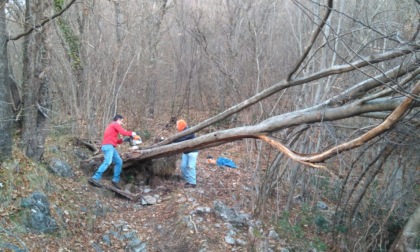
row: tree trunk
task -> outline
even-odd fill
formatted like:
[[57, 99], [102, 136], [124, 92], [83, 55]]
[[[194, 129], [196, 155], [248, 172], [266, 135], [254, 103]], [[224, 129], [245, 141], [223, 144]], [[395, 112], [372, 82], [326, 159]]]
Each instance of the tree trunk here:
[[[67, 59], [71, 67], [71, 71], [73, 75], [71, 86], [73, 87], [71, 94], [73, 98], [72, 108], [72, 112], [77, 119], [76, 128], [81, 129], [84, 122], [89, 120], [85, 118], [88, 113], [82, 109], [85, 107], [81, 105], [87, 103], [90, 97], [85, 97], [86, 89], [85, 72], [84, 68], [85, 60], [81, 44], [81, 38], [84, 32], [84, 26], [85, 18], [83, 13], [81, 18], [79, 15], [77, 18], [78, 26], [78, 30], [76, 33], [70, 24], [70, 22], [64, 17], [58, 17], [57, 23], [65, 42], [63, 44], [67, 53]], [[54, 11], [61, 12], [66, 8], [63, 1], [54, 1]]]
[[[26, 155], [34, 160], [38, 161], [42, 158], [44, 151], [44, 144], [48, 131], [49, 121], [48, 114], [51, 107], [50, 104], [48, 76], [48, 52], [46, 40], [46, 34], [47, 26], [44, 26], [42, 30], [37, 30], [25, 37], [23, 62], [24, 60], [23, 73], [23, 107], [24, 111], [23, 118], [23, 122], [22, 137], [20, 145]], [[26, 31], [35, 24], [41, 21], [49, 5], [43, 1], [37, 0], [35, 1], [26, 1]]]
[[167, 10], [167, 0], [160, 0], [159, 3], [159, 10], [155, 16], [156, 21], [151, 24], [153, 32], [150, 37], [149, 45], [150, 55], [150, 59], [148, 62], [148, 66], [150, 70], [149, 73], [149, 77], [147, 83], [146, 91], [147, 97], [146, 96], [147, 102], [147, 117], [154, 118], [156, 111], [155, 112], [156, 107], [157, 93], [157, 82], [158, 78], [156, 69], [159, 57], [157, 47], [162, 35], [160, 30], [162, 22]]
[[0, 163], [7, 158], [11, 157], [12, 151], [12, 111], [10, 95], [9, 81], [8, 64], [7, 45], [8, 37], [6, 29], [5, 7], [8, 1], [4, 0], [0, 0], [0, 104], [1, 102], [0, 111], [0, 130], [1, 134], [0, 141]]
[[418, 206], [414, 213], [413, 213], [400, 232], [394, 242], [389, 251], [392, 252], [413, 252], [418, 251], [420, 242], [420, 206]]

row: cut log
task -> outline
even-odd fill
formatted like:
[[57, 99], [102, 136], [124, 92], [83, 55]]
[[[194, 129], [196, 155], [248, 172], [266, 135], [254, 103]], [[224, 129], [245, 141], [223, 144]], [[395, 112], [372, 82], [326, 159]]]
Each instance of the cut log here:
[[135, 194], [125, 191], [119, 189], [113, 186], [105, 185], [107, 184], [102, 184], [102, 187], [106, 189], [114, 192], [119, 195], [124, 197], [132, 201], [139, 201], [141, 198], [142, 197], [141, 194]]

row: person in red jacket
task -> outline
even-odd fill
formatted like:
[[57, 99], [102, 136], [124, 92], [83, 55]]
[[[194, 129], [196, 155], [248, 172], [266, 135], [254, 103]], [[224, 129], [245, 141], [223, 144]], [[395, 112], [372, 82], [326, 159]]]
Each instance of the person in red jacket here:
[[89, 182], [96, 186], [101, 187], [100, 181], [103, 174], [107, 169], [111, 163], [114, 163], [114, 170], [113, 177], [111, 181], [112, 184], [119, 189], [121, 189], [119, 185], [121, 171], [123, 162], [116, 148], [115, 147], [123, 142], [123, 140], [117, 136], [120, 134], [124, 136], [130, 136], [135, 137], [137, 136], [136, 132], [132, 131], [125, 130], [121, 125], [123, 124], [123, 117], [118, 114], [113, 118], [113, 122], [110, 123], [105, 130], [102, 142], [102, 146], [101, 148], [104, 155], [104, 160], [95, 173], [89, 180]]

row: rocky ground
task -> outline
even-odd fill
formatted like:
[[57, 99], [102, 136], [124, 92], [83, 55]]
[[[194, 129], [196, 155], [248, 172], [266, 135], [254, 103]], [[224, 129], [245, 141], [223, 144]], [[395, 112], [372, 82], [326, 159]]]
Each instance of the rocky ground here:
[[[143, 183], [138, 184], [135, 178], [123, 175], [123, 189], [130, 191], [135, 191], [141, 196], [139, 200], [130, 200], [105, 189], [91, 186], [87, 181], [90, 176], [76, 167], [72, 167], [73, 173], [71, 177], [57, 176], [32, 164], [17, 152], [15, 162], [1, 167], [2, 183], [0, 190], [3, 202], [0, 209], [0, 251], [221, 251], [281, 251], [285, 244], [280, 240], [271, 223], [253, 219], [252, 214], [253, 199], [253, 171], [244, 167], [242, 155], [246, 154], [240, 141], [200, 151], [197, 166], [197, 188], [185, 188], [178, 167], [174, 176], [161, 180], [157, 186], [152, 187]], [[51, 217], [56, 221], [58, 228], [52, 232], [44, 233], [29, 230], [25, 218], [23, 200], [31, 196], [35, 191], [47, 195]], [[205, 163], [207, 155], [229, 157], [239, 166], [235, 169]], [[63, 158], [72, 151], [73, 145], [66, 149], [59, 149], [57, 153], [62, 153]], [[145, 196], [151, 197], [157, 201], [148, 204], [143, 200]], [[106, 176], [101, 182], [110, 184], [110, 177]], [[179, 157], [176, 165], [179, 167]]]

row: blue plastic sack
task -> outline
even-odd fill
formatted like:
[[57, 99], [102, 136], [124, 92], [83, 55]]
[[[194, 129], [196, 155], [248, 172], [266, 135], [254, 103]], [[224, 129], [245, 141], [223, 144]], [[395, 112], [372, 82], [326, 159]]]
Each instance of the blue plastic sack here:
[[236, 164], [231, 160], [223, 157], [218, 157], [216, 161], [216, 164], [219, 166], [224, 166], [232, 168], [237, 168]]

